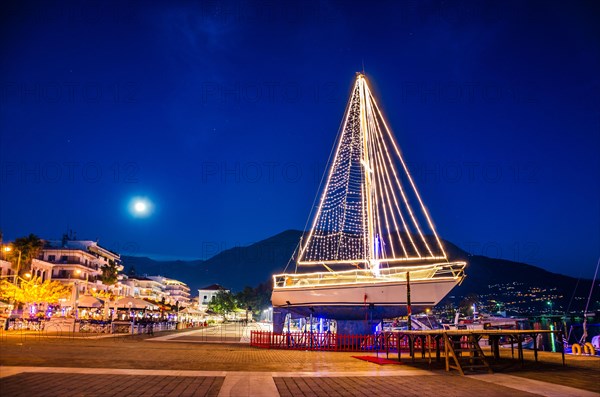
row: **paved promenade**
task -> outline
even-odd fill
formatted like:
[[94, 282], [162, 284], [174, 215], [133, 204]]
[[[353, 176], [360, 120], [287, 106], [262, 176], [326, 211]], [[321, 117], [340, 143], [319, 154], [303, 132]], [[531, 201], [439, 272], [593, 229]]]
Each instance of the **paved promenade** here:
[[180, 331], [151, 336], [87, 337], [76, 338], [35, 333], [0, 334], [0, 396], [19, 396], [295, 396], [461, 396], [465, 395], [498, 396], [600, 396], [600, 359], [568, 356], [566, 369], [558, 365], [561, 356], [542, 352], [539, 365], [527, 360], [524, 368], [514, 361], [505, 360], [495, 365], [495, 374], [480, 373], [462, 377], [455, 372], [447, 373], [435, 362], [431, 364], [426, 360], [405, 360], [399, 365], [380, 365], [356, 359], [352, 355], [376, 355], [370, 353], [316, 352], [256, 349], [242, 343], [214, 343], [219, 335], [229, 342], [231, 336], [224, 330], [214, 329], [211, 339], [206, 330]]

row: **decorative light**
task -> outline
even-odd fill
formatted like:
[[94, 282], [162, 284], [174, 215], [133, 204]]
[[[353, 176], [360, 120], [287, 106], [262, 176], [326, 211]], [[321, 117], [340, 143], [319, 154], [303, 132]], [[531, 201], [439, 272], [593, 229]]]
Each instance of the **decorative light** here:
[[[382, 286], [389, 283], [407, 282], [406, 275], [410, 272], [412, 282], [427, 281], [434, 279], [438, 282], [457, 282], [462, 279], [465, 262], [455, 262], [449, 263], [439, 237], [406, 165], [393, 135], [388, 127], [363, 75], [358, 75], [352, 90], [335, 147], [328, 161], [328, 172], [307, 237], [301, 242], [296, 262], [296, 273], [273, 275], [274, 291], [280, 289], [304, 289], [309, 286], [326, 285], [357, 284]], [[324, 267], [326, 271], [304, 272], [298, 273], [298, 266]], [[425, 238], [428, 233], [435, 237], [435, 241]]]
[[[388, 127], [363, 75], [359, 75], [353, 87], [335, 149], [335, 153], [330, 160], [328, 174], [310, 230], [300, 249], [297, 259], [297, 265], [351, 265], [362, 264], [377, 274], [379, 266], [400, 261], [411, 261], [445, 259], [446, 255], [430, 218], [410, 174], [393, 135]], [[426, 237], [427, 233], [436, 237], [434, 246]], [[416, 208], [411, 205], [413, 199], [417, 204]], [[412, 237], [418, 236], [419, 243]]]

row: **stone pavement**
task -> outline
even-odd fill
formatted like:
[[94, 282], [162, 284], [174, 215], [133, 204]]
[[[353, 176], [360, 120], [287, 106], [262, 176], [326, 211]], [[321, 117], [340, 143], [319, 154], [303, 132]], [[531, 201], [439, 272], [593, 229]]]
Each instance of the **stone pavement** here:
[[254, 396], [258, 397], [283, 396], [369, 396], [462, 396], [466, 395], [523, 397], [528, 396], [598, 396], [598, 393], [503, 374], [466, 376], [451, 376], [416, 370], [381, 372], [374, 376], [367, 371], [363, 373], [287, 373], [200, 371], [127, 370], [100, 368], [38, 367], [0, 367], [0, 391], [3, 396], [135, 396], [165, 397], [170, 396], [233, 396], [237, 397]]
[[[566, 369], [554, 364], [534, 365], [530, 363], [521, 371], [512, 366], [500, 368], [501, 373], [472, 375], [461, 377], [454, 372], [448, 373], [419, 359], [414, 364], [404, 359], [402, 365], [379, 365], [351, 358], [357, 353], [271, 350], [253, 348], [245, 344], [195, 343], [193, 332], [185, 331], [158, 335], [153, 338], [146, 336], [125, 336], [101, 339], [64, 337], [36, 334], [0, 335], [0, 393], [1, 397], [18, 396], [208, 396], [391, 396], [460, 396], [464, 395], [499, 396], [600, 396], [598, 381], [600, 373], [600, 360], [579, 358], [571, 362], [568, 357]], [[556, 355], [548, 355], [548, 361], [556, 360]]]

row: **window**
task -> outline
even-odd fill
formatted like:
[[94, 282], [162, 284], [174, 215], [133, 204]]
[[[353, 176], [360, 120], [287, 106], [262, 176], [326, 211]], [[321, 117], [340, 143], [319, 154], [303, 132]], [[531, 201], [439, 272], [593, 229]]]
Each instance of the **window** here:
[[55, 255], [49, 255], [48, 257], [48, 261], [53, 262], [55, 261]]

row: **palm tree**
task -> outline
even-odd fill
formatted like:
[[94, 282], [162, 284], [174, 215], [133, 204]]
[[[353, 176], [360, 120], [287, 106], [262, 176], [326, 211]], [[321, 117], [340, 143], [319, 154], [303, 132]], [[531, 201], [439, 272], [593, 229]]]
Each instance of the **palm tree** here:
[[115, 261], [111, 259], [107, 264], [102, 266], [101, 269], [102, 273], [101, 278], [102, 282], [107, 285], [113, 285], [117, 283], [118, 279], [118, 266]]
[[10, 250], [7, 256], [12, 263], [18, 276], [27, 273], [31, 268], [32, 260], [38, 257], [46, 242], [34, 234], [29, 234], [28, 236], [15, 239], [10, 245]]

